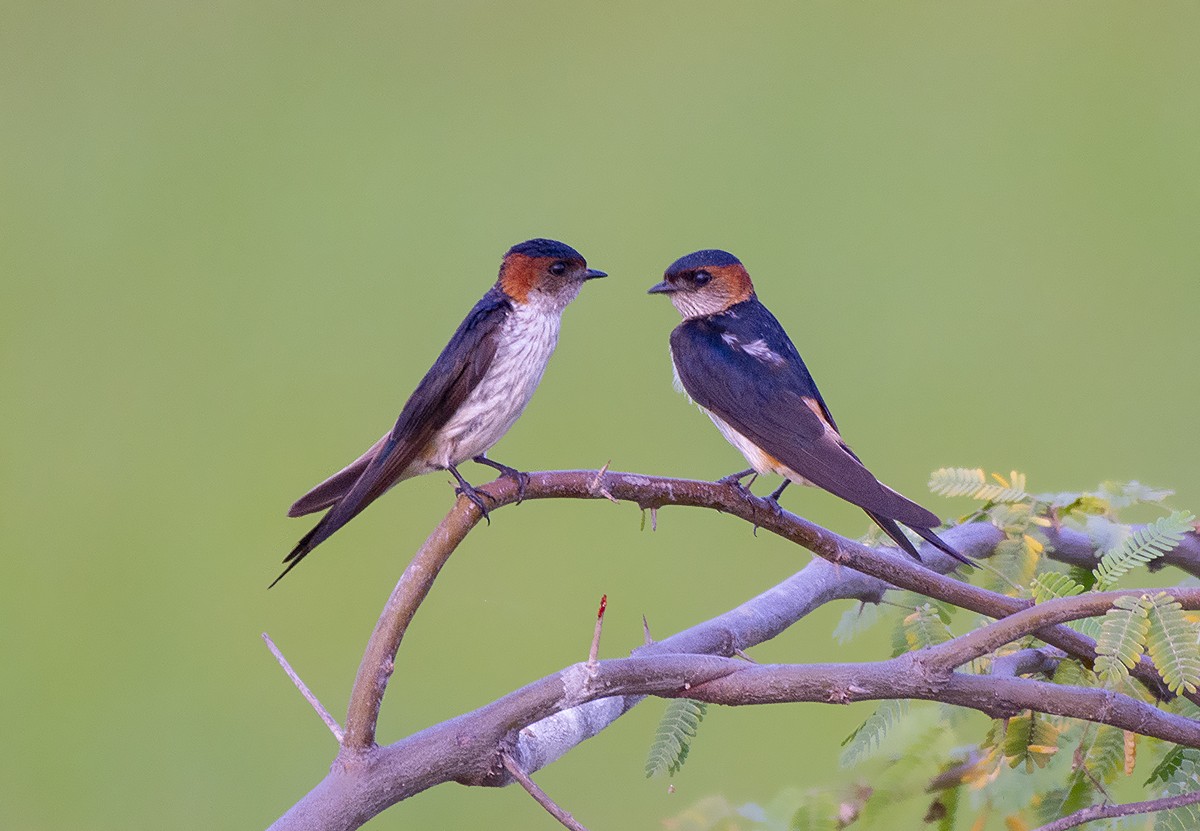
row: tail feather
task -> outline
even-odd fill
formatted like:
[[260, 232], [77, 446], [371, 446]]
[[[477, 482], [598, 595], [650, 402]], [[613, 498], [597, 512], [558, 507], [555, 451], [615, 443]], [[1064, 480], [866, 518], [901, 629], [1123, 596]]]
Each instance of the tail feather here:
[[321, 542], [328, 538], [337, 528], [329, 528], [326, 521], [332, 513], [331, 511], [306, 534], [300, 539], [283, 561], [287, 566], [279, 576], [269, 585], [268, 589], [273, 587], [296, 566]]
[[904, 533], [895, 520], [883, 516], [864, 509], [868, 516], [903, 550], [919, 562], [921, 558], [916, 548]]
[[[868, 515], [904, 551], [919, 561], [921, 557], [912, 542], [899, 526], [896, 521], [870, 511], [865, 511]], [[971, 559], [961, 554], [933, 532], [930, 528], [915, 526], [909, 526], [919, 536], [941, 551], [962, 563], [972, 566], [976, 565]]]
[[316, 486], [299, 498], [288, 510], [288, 517], [297, 517], [328, 508], [344, 497], [356, 483], [390, 435], [385, 435], [352, 463]]
[[943, 552], [962, 563], [968, 565], [973, 566], [977, 565], [974, 561], [959, 552], [939, 537], [930, 528], [913, 527], [913, 531], [934, 546]]

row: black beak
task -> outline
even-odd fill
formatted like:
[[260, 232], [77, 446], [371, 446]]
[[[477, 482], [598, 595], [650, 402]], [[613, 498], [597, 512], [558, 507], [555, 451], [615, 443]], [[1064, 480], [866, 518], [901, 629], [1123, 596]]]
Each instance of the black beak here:
[[676, 292], [678, 289], [667, 281], [663, 280], [649, 288], [647, 293], [653, 294], [656, 293], [667, 293], [667, 294]]
[[593, 269], [587, 269], [583, 278], [585, 281], [593, 279], [607, 277], [607, 273], [605, 272]]

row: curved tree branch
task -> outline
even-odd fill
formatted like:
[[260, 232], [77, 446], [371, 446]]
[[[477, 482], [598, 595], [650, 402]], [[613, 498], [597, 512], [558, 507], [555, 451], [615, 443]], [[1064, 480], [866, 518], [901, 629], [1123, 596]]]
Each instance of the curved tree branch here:
[[[533, 772], [605, 727], [647, 694], [672, 696], [686, 690], [689, 696], [726, 703], [750, 703], [762, 683], [761, 695], [791, 683], [792, 696], [773, 700], [852, 700], [875, 697], [935, 698], [996, 713], [1031, 708], [1047, 711], [1046, 700], [1057, 701], [1063, 714], [1086, 718], [1098, 711], [1116, 720], [1098, 719], [1152, 735], [1189, 736], [1186, 722], [1129, 698], [1091, 689], [1045, 698], [1068, 687], [1032, 692], [1029, 679], [995, 676], [984, 678], [950, 672], [960, 654], [949, 649], [931, 654], [921, 684], [865, 686], [880, 666], [896, 672], [891, 662], [836, 667], [760, 667], [700, 655], [728, 655], [774, 637], [813, 609], [835, 598], [877, 601], [889, 587], [904, 588], [996, 618], [1017, 614], [1032, 604], [971, 586], [938, 574], [956, 567], [955, 561], [926, 545], [923, 566], [892, 550], [878, 551], [845, 539], [731, 485], [600, 471], [556, 471], [529, 474], [523, 499], [604, 498], [634, 502], [644, 509], [675, 505], [707, 508], [733, 514], [822, 556], [788, 580], [730, 612], [640, 650], [627, 663], [604, 661], [590, 669], [570, 668], [473, 712], [381, 748], [375, 744], [375, 723], [402, 637], [442, 566], [481, 517], [473, 503], [461, 498], [422, 546], [393, 591], [369, 641], [352, 691], [343, 746], [327, 778], [272, 827], [284, 828], [354, 828], [392, 804], [433, 785], [451, 780], [480, 785], [507, 784], [501, 753], [507, 751], [523, 771]], [[1044, 603], [1021, 618], [1039, 638], [1087, 662], [1094, 656], [1094, 642], [1059, 623], [1061, 609]], [[991, 525], [975, 524], [951, 529], [946, 536], [963, 554], [987, 557], [1004, 535]], [[964, 649], [975, 652], [1024, 626], [1003, 621], [980, 630]], [[485, 486], [497, 508], [518, 501], [517, 483], [503, 477]], [[1151, 663], [1146, 659], [1130, 673], [1157, 692], [1165, 693]], [[579, 673], [597, 678], [599, 687], [579, 684]], [[929, 685], [930, 670], [941, 679], [935, 691]], [[993, 697], [993, 704], [979, 704], [980, 695]], [[753, 666], [761, 675], [743, 675]], [[994, 699], [998, 688], [1008, 698]]]

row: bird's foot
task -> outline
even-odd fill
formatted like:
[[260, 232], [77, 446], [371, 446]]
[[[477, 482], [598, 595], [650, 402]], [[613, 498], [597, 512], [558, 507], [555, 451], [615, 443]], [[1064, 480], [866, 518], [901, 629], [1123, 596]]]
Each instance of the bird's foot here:
[[779, 503], [779, 498], [792, 481], [785, 479], [781, 485], [774, 491], [765, 498], [773, 507], [773, 509], [777, 516], [782, 514], [783, 509]]
[[[744, 495], [753, 495], [749, 487], [756, 479], [758, 474], [753, 468], [734, 473], [716, 480], [717, 484], [732, 486]], [[753, 475], [749, 483], [743, 484], [741, 480], [746, 477]]]
[[[777, 518], [781, 517], [783, 513], [783, 509], [778, 500], [780, 496], [790, 483], [790, 480], [785, 479], [783, 483], [777, 489], [763, 499], [768, 505], [774, 517]], [[756, 537], [759, 526], [756, 518], [753, 525], [753, 533]]]
[[501, 475], [512, 479], [516, 482], [518, 491], [516, 504], [523, 502], [527, 485], [529, 481], [529, 475], [524, 472], [510, 466], [489, 459], [483, 455], [472, 458], [476, 463], [488, 466], [498, 471]]
[[480, 511], [483, 518], [490, 525], [489, 511], [483, 499], [484, 495], [495, 501], [494, 497], [484, 491], [475, 488], [461, 475], [455, 466], [450, 466], [448, 469], [460, 484], [455, 490], [456, 495], [463, 496], [475, 505]]

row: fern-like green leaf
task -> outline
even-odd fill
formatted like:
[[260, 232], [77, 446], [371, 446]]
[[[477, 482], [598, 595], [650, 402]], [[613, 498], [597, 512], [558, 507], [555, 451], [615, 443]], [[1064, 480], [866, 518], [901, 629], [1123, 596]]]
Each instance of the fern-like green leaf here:
[[[1194, 804], [1161, 812], [1155, 818], [1155, 831], [1196, 831], [1200, 826], [1200, 804]], [[1190, 760], [1183, 760], [1166, 785], [1161, 795], [1165, 797], [1182, 795], [1194, 791], [1200, 779], [1200, 764]]]
[[1186, 533], [1192, 530], [1195, 518], [1190, 512], [1178, 511], [1145, 526], [1134, 533], [1119, 546], [1106, 551], [1095, 571], [1098, 587], [1102, 589], [1112, 586], [1122, 576], [1136, 566], [1150, 562], [1174, 549]]
[[683, 698], [671, 700], [660, 722], [645, 765], [646, 778], [665, 772], [672, 776], [680, 771], [686, 760], [700, 723], [705, 715], [708, 706], [703, 702]]
[[985, 514], [991, 523], [1010, 536], [1019, 536], [1026, 533], [1039, 519], [1034, 512], [1032, 503], [997, 503], [988, 508]]
[[1150, 626], [1146, 607], [1140, 598], [1128, 596], [1118, 598], [1106, 614], [1096, 644], [1095, 672], [1106, 685], [1115, 685], [1127, 676], [1129, 668], [1135, 666], [1143, 652]]
[[1134, 480], [1126, 483], [1106, 482], [1101, 484], [1098, 495], [1108, 501], [1114, 509], [1118, 509], [1141, 503], [1148, 503], [1157, 504], [1175, 493], [1171, 490], [1152, 488]]
[[1008, 479], [994, 473], [990, 482], [982, 469], [950, 468], [941, 468], [932, 473], [929, 482], [930, 490], [940, 495], [953, 497], [964, 496], [981, 501], [999, 503], [1011, 503], [1024, 501], [1029, 498], [1026, 488], [1026, 476], [1016, 471], [1012, 471]]
[[843, 767], [851, 767], [876, 753], [888, 732], [908, 711], [908, 702], [904, 700], [886, 700], [842, 742], [843, 750], [840, 761]]
[[893, 652], [894, 656], [950, 641], [952, 636], [947, 626], [948, 618], [938, 607], [926, 602], [901, 620], [893, 637]]
[[1043, 825], [1091, 805], [1096, 801], [1097, 791], [1088, 776], [1080, 770], [1070, 776], [1066, 787], [1055, 789], [1039, 797], [1035, 796], [1032, 802], [1033, 818], [1038, 825]]
[[1085, 667], [1076, 659], [1067, 658], [1059, 662], [1051, 679], [1053, 683], [1062, 685], [1071, 686], [1091, 687], [1095, 686], [1097, 681], [1095, 673]]
[[[1029, 585], [1035, 575], [1044, 549], [1041, 543], [1029, 534], [1019, 533], [1011, 534], [997, 544], [989, 563], [996, 573], [985, 571], [984, 587], [1006, 594], [1015, 595], [1022, 593], [1020, 587]], [[1006, 509], [1010, 506], [999, 506]]]
[[1003, 754], [1010, 767], [1014, 768], [1023, 763], [1027, 772], [1032, 772], [1035, 765], [1040, 768], [1045, 766], [1057, 751], [1057, 742], [1060, 731], [1043, 715], [1029, 711], [1025, 712], [1008, 720], [1004, 737], [1000, 747]]
[[1096, 780], [1105, 783], [1113, 782], [1119, 773], [1123, 773], [1125, 760], [1124, 733], [1121, 729], [1106, 725], [1098, 725], [1095, 738], [1084, 756], [1084, 765]]
[[1035, 603], [1043, 603], [1051, 599], [1075, 596], [1083, 593], [1085, 588], [1066, 574], [1059, 572], [1045, 572], [1036, 576], [1031, 583], [1031, 590]]
[[1146, 642], [1147, 651], [1172, 693], [1195, 692], [1200, 682], [1200, 647], [1197, 642], [1200, 637], [1200, 627], [1186, 618], [1180, 604], [1172, 597], [1164, 592], [1160, 592], [1142, 602], [1148, 613], [1149, 633]]
[[1148, 786], [1157, 783], [1165, 784], [1173, 779], [1181, 764], [1185, 761], [1190, 761], [1196, 765], [1200, 765], [1200, 749], [1186, 747], [1175, 744], [1154, 769], [1143, 785]]

